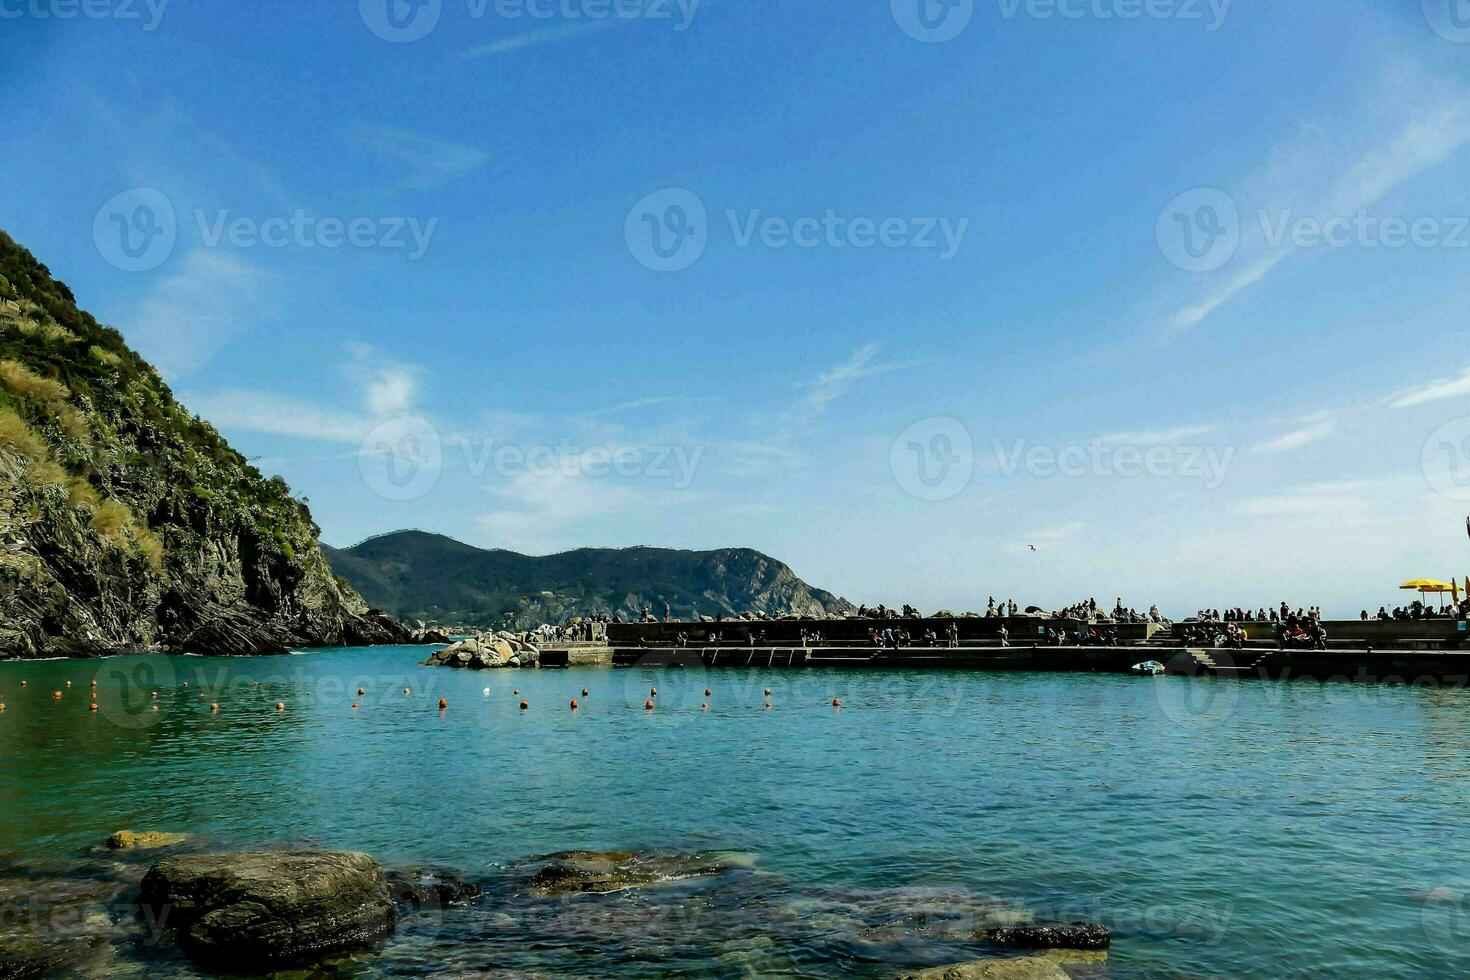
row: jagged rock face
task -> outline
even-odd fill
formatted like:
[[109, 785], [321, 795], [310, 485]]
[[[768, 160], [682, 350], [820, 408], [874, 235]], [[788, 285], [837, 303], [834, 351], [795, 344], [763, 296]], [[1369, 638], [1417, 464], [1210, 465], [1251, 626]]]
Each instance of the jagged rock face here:
[[403, 642], [410, 636], [402, 626], [372, 609], [325, 565], [310, 512], [279, 478], [265, 479], [210, 426], [180, 405], [155, 371], [124, 343], [121, 336], [77, 308], [69, 289], [9, 237], [0, 232], [0, 657], [110, 654], [157, 650], [228, 654], [278, 653], [294, 646]]

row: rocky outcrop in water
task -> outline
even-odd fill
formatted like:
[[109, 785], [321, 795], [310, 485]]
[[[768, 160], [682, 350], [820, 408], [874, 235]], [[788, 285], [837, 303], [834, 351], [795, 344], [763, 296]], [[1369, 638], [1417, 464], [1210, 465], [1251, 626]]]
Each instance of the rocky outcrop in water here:
[[139, 907], [145, 917], [168, 928], [181, 948], [197, 960], [234, 967], [307, 962], [338, 951], [369, 944], [391, 933], [399, 917], [384, 873], [369, 855], [349, 852], [267, 851], [188, 855], [167, 858], [154, 865], [142, 879]]
[[468, 669], [532, 668], [540, 665], [540, 651], [536, 646], [508, 632], [496, 634], [486, 634], [459, 642], [434, 653], [424, 662], [424, 666], [443, 666]]
[[528, 880], [532, 889], [540, 895], [596, 894], [648, 887], [668, 882], [720, 874], [731, 869], [729, 864], [701, 856], [622, 851], [567, 851], [543, 856], [533, 860], [541, 864]]
[[69, 288], [5, 234], [0, 232], [0, 658], [97, 655], [155, 650], [225, 654], [282, 653], [294, 647], [406, 642], [410, 633], [386, 615], [373, 610], [325, 564], [309, 509], [279, 477], [267, 478], [225, 442], [214, 428], [179, 404], [156, 371], [127, 346], [120, 334], [79, 309]]
[[1104, 924], [1077, 922], [1060, 925], [1019, 925], [977, 932], [976, 937], [1013, 949], [1101, 950], [1109, 948], [1111, 939], [1110, 931]]

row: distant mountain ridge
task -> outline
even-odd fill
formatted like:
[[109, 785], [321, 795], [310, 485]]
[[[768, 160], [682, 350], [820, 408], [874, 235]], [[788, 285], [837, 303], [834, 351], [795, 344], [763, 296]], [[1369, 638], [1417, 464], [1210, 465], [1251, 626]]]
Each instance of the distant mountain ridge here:
[[855, 608], [845, 600], [804, 583], [786, 564], [749, 548], [691, 551], [641, 547], [621, 549], [583, 549], [537, 558], [509, 551], [480, 549], [440, 534], [411, 530], [376, 536], [345, 550], [321, 546], [328, 563], [370, 603], [401, 618], [483, 626], [508, 624], [524, 628], [577, 615], [603, 615], [636, 618], [645, 605], [661, 617], [666, 602], [675, 616], [734, 616], [744, 612], [826, 614], [847, 612]]

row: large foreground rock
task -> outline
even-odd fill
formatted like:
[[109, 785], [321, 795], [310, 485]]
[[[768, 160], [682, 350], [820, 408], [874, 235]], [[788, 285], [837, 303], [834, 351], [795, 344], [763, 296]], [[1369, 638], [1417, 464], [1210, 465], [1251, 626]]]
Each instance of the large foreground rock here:
[[294, 852], [268, 851], [175, 856], [156, 863], [143, 878], [139, 903], [141, 913], [171, 930], [179, 946], [198, 960], [231, 965], [271, 965], [306, 962], [340, 950], [368, 944], [392, 932], [398, 918], [383, 871], [367, 854], [344, 852]]

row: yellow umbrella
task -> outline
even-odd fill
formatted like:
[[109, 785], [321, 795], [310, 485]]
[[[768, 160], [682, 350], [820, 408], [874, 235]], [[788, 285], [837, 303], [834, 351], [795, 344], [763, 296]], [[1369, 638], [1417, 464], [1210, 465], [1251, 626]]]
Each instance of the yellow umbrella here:
[[1449, 586], [1444, 583], [1426, 579], [1419, 579], [1404, 583], [1399, 589], [1423, 591], [1435, 591], [1441, 589], [1448, 590]]

